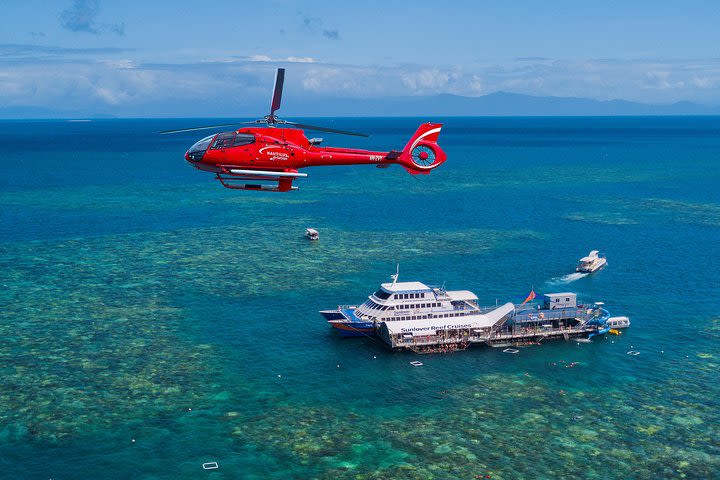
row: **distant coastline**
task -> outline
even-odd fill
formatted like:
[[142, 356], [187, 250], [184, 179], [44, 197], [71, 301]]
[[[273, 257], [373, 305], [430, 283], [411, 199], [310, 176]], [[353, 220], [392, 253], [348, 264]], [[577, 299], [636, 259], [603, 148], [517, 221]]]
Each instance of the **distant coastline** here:
[[[607, 100], [573, 97], [537, 96], [503, 92], [496, 92], [484, 96], [470, 97], [446, 94], [427, 96], [416, 96], [373, 98], [338, 98], [305, 96], [298, 98], [289, 98], [283, 108], [286, 117], [404, 117], [427, 116], [458, 117], [507, 116], [709, 116], [720, 115], [720, 106], [706, 105], [685, 101], [668, 104], [649, 104], [617, 99]], [[9, 120], [36, 119], [71, 119], [136, 118], [232, 118], [254, 117], [265, 110], [266, 106], [245, 103], [240, 98], [237, 103], [217, 105], [212, 103], [201, 105], [188, 105], [182, 102], [164, 104], [136, 105], [105, 111], [72, 111], [48, 107], [26, 106], [0, 106], [0, 119]], [[156, 112], [148, 117], [149, 111]]]

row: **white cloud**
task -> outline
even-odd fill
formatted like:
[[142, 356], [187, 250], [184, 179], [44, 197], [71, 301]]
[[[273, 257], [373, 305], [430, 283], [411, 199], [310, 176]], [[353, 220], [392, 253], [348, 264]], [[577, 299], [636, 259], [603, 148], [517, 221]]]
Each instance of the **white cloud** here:
[[[109, 49], [88, 55], [65, 54], [50, 47], [0, 46], [0, 106], [52, 106], [62, 110], [123, 115], [171, 115], [178, 114], [233, 115], [239, 111], [252, 112], [265, 109], [265, 101], [272, 87], [273, 75], [278, 63], [291, 63], [286, 78], [286, 107], [292, 106], [293, 99], [303, 99], [302, 92], [314, 97], [376, 98], [447, 93], [474, 96], [503, 91], [534, 95], [570, 96], [603, 99], [617, 98], [653, 103], [671, 103], [682, 99], [711, 104], [720, 103], [720, 60], [665, 61], [654, 59], [628, 61], [607, 59], [571, 61], [525, 59], [498, 64], [433, 67], [411, 65], [367, 66], [337, 65], [317, 62], [311, 57], [298, 56], [276, 57], [265, 55], [182, 64], [144, 63], [133, 60], [133, 52]], [[106, 57], [101, 60], [91, 60], [99, 56]]]
[[436, 69], [424, 69], [417, 72], [411, 72], [403, 75], [402, 79], [405, 86], [414, 91], [436, 90], [441, 89], [446, 86], [450, 79], [450, 74], [435, 68]]
[[275, 58], [265, 55], [252, 55], [248, 57], [240, 57], [241, 59], [245, 59], [254, 62], [269, 62], [282, 63], [286, 62], [291, 63], [314, 63], [315, 59], [311, 57], [299, 57], [291, 56], [282, 58], [282, 57]]
[[296, 57], [290, 56], [285, 59], [285, 61], [293, 63], [313, 63], [316, 61], [311, 57]]

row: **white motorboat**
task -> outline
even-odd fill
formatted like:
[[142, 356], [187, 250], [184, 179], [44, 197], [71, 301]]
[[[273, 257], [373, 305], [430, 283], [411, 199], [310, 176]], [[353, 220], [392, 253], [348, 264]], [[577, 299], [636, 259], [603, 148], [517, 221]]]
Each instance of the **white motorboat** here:
[[576, 272], [587, 273], [592, 273], [597, 271], [601, 269], [606, 266], [607, 262], [605, 255], [600, 253], [596, 250], [592, 250], [587, 256], [580, 259], [576, 268]]
[[312, 241], [319, 240], [319, 234], [317, 230], [312, 228], [306, 228], [305, 237]]

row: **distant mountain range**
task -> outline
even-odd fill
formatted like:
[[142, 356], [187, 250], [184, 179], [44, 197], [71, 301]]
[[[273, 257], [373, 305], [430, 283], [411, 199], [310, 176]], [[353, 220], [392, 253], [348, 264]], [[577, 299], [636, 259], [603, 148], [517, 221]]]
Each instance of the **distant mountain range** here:
[[[664, 105], [647, 104], [622, 100], [603, 101], [584, 98], [547, 96], [543, 97], [503, 92], [499, 92], [477, 97], [468, 97], [446, 94], [426, 96], [391, 97], [366, 99], [354, 98], [338, 98], [290, 95], [286, 93], [280, 113], [283, 117], [358, 116], [615, 116], [638, 115], [720, 115], [720, 106], [709, 106], [688, 102], [680, 102]], [[95, 108], [94, 112], [63, 110], [39, 107], [0, 107], [0, 118], [8, 119], [137, 117], [258, 117], [266, 113], [268, 106], [262, 98], [239, 101], [234, 105], [224, 100], [208, 100], [202, 103], [181, 101], [171, 102], [157, 102], [140, 106], [112, 109], [107, 107]]]

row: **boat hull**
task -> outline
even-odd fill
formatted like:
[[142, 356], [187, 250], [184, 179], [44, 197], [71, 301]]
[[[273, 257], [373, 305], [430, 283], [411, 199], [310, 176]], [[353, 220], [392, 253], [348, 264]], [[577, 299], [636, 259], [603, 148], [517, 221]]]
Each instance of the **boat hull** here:
[[339, 321], [329, 321], [330, 325], [336, 330], [341, 337], [352, 337], [373, 336], [375, 333], [374, 327], [372, 323], [364, 322], [350, 322], [341, 320]]
[[354, 316], [354, 311], [356, 307], [352, 306], [348, 307], [342, 306], [332, 310], [324, 310], [319, 312], [328, 322], [332, 328], [336, 330], [341, 337], [353, 337], [370, 336], [375, 335], [375, 330], [373, 322], [363, 321]]
[[576, 268], [576, 271], [580, 273], [593, 273], [603, 269], [607, 264], [606, 260], [602, 262], [599, 262], [599, 263], [588, 268], [579, 268], [581, 267]]

